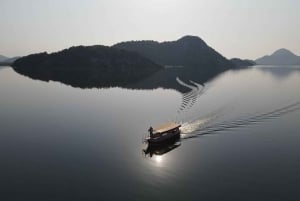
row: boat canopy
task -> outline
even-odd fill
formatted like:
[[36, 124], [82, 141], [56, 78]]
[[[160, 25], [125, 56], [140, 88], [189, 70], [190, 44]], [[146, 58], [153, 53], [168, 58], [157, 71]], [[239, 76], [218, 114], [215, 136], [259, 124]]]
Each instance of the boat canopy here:
[[167, 132], [171, 130], [176, 129], [180, 127], [181, 127], [181, 125], [173, 122], [167, 122], [169, 123], [165, 123], [154, 128], [155, 133], [162, 133]]

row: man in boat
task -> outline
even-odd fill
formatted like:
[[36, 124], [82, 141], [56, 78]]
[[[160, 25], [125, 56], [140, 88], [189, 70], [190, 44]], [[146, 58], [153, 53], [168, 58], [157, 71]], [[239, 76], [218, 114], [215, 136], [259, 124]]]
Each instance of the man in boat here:
[[153, 129], [151, 125], [150, 128], [148, 130], [150, 134], [150, 138], [153, 138], [154, 137], [153, 132], [154, 129]]

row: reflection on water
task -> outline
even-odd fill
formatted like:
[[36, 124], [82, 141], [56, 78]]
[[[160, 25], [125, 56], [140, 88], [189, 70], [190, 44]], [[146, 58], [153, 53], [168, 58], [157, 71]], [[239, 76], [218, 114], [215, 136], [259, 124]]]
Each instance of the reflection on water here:
[[263, 72], [271, 74], [272, 77], [280, 79], [284, 79], [287, 78], [294, 73], [300, 73], [300, 69], [299, 66], [260, 66], [256, 67], [259, 68]]
[[10, 68], [7, 66], [0, 66], [0, 70], [7, 68]]
[[178, 148], [181, 144], [180, 137], [179, 138], [172, 140], [168, 141], [168, 142], [161, 145], [154, 145], [148, 144], [146, 149], [143, 149], [145, 156], [149, 156], [150, 158], [154, 155], [159, 156], [163, 155], [173, 150], [174, 149]]
[[[214, 72], [209, 70], [205, 71], [194, 67], [188, 67], [184, 68], [167, 68], [158, 71], [147, 76], [129, 78], [126, 73], [123, 78], [122, 75], [114, 74], [107, 76], [102, 79], [94, 79], [96, 78], [93, 71], [82, 72], [82, 71], [71, 71], [62, 72], [64, 71], [52, 72], [50, 69], [49, 72], [45, 69], [41, 70], [44, 72], [29, 72], [21, 70], [22, 69], [15, 68], [14, 71], [22, 75], [27, 76], [33, 79], [36, 79], [48, 82], [51, 81], [57, 81], [74, 87], [78, 87], [83, 89], [90, 88], [101, 88], [118, 87], [130, 89], [155, 89], [159, 88], [172, 89], [176, 90], [180, 92], [187, 92], [192, 89], [192, 91], [194, 87], [191, 88], [189, 84], [183, 84], [189, 80], [193, 84], [197, 87], [202, 85], [197, 83], [204, 83], [216, 76], [222, 72]], [[182, 81], [177, 78], [179, 77], [187, 81]]]
[[[299, 70], [287, 67], [265, 69], [254, 68], [237, 71], [228, 71], [218, 75], [210, 76], [193, 73], [180, 73], [180, 69], [169, 69], [125, 86], [99, 89], [87, 89], [75, 88], [56, 82], [44, 82], [27, 78], [16, 73], [10, 68], [0, 69], [0, 159], [2, 163], [0, 175], [1, 200], [87, 200], [257, 200], [300, 200], [298, 189], [300, 182], [299, 170], [300, 140], [300, 108], [300, 75]], [[140, 142], [150, 125], [155, 125], [169, 121], [175, 121], [182, 124], [182, 132], [181, 139], [161, 147], [148, 147]]]

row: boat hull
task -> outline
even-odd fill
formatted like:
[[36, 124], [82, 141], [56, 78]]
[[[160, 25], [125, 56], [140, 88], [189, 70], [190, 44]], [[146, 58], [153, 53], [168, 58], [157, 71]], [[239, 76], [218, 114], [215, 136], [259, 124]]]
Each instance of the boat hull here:
[[145, 155], [149, 155], [151, 158], [154, 155], [161, 156], [159, 155], [163, 155], [175, 149], [180, 146], [181, 146], [180, 139], [179, 135], [178, 137], [177, 137], [162, 144], [158, 144], [152, 145], [154, 144], [148, 144], [147, 148], [143, 150], [145, 154]]
[[171, 141], [179, 138], [180, 136], [180, 130], [178, 129], [179, 130], [175, 132], [171, 132], [165, 133], [158, 137], [152, 138], [148, 138], [147, 140], [150, 145], [161, 145], [167, 143]]

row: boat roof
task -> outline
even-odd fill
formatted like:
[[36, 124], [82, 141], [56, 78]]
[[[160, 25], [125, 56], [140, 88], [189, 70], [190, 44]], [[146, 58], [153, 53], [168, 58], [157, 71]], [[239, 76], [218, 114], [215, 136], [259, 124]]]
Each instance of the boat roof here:
[[154, 131], [158, 133], [161, 133], [169, 131], [180, 127], [182, 125], [172, 122], [167, 122], [169, 123], [165, 123], [158, 126], [154, 127]]

